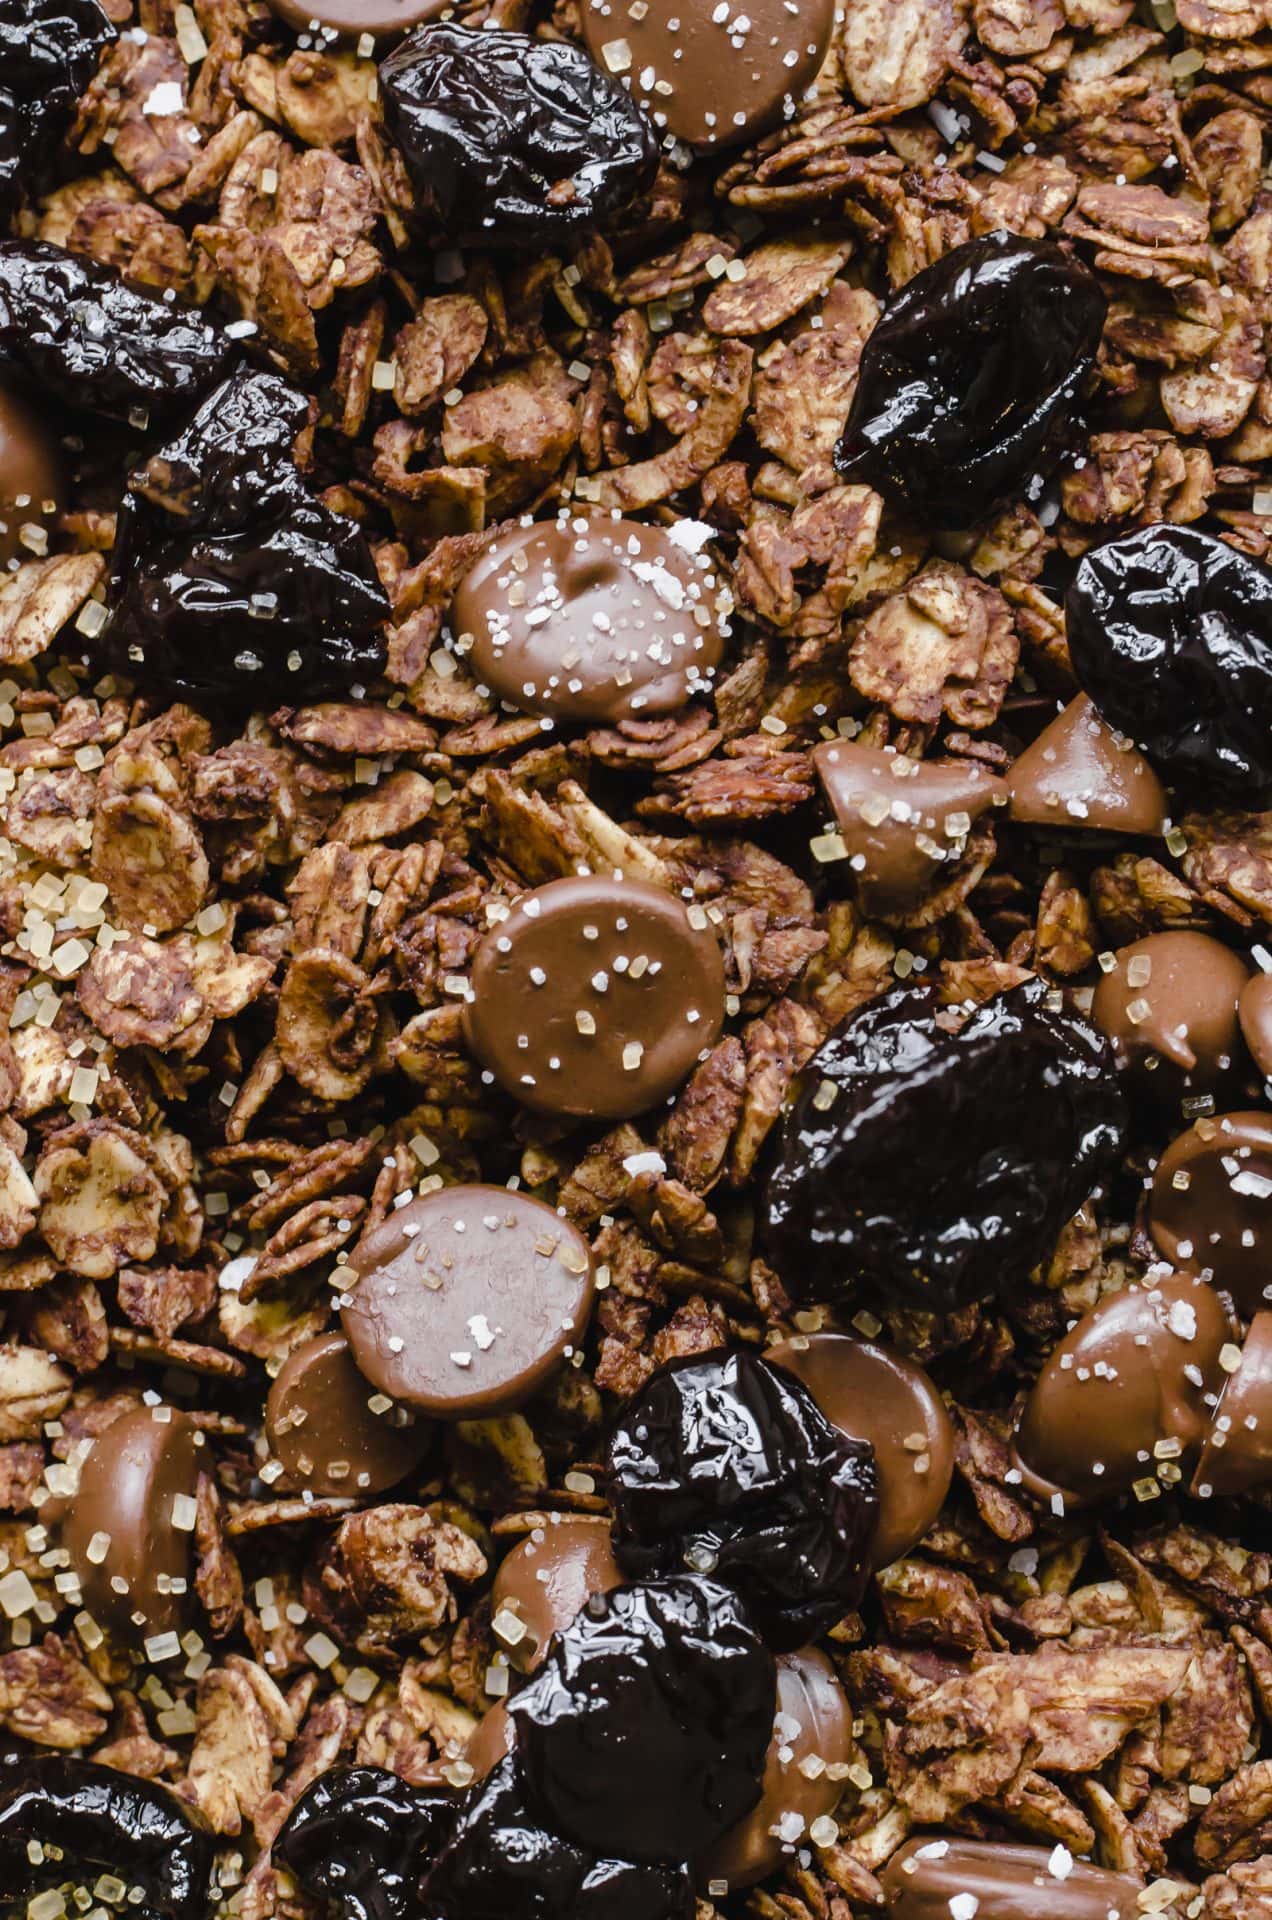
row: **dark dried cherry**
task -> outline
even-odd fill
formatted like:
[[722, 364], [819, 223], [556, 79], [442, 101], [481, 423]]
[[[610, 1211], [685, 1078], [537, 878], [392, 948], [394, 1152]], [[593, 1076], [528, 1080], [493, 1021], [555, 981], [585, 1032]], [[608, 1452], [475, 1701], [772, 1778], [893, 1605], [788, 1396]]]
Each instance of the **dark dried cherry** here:
[[112, 271], [42, 241], [0, 240], [0, 364], [28, 375], [37, 389], [69, 405], [145, 428], [151, 419], [191, 401], [224, 375], [234, 355], [234, 344], [221, 329], [201, 316], [132, 291]]
[[116, 30], [95, 0], [0, 0], [0, 219], [11, 217], [26, 190], [41, 183], [56, 147], [66, 131], [79, 97], [95, 72], [102, 49], [115, 38]]
[[509, 1705], [529, 1789], [553, 1829], [586, 1850], [636, 1861], [680, 1861], [698, 1855], [756, 1803], [776, 1707], [775, 1662], [733, 1591], [717, 1582], [684, 1576], [614, 1589], [591, 1598], [572, 1624], [555, 1636], [543, 1666]]
[[1102, 1035], [1075, 1014], [1053, 1009], [1043, 983], [1034, 978], [966, 1014], [942, 1005], [935, 988], [900, 988], [869, 1005], [828, 1039], [810, 1062], [773, 1136], [763, 1182], [763, 1240], [786, 1285], [797, 1297], [832, 1299], [861, 1284], [878, 1294], [942, 1312], [993, 1294], [1020, 1279], [1050, 1251], [1060, 1230], [1090, 1193], [1119, 1148], [1125, 1112], [1111, 1053]]
[[420, 1892], [424, 1911], [440, 1920], [692, 1920], [696, 1903], [687, 1866], [598, 1858], [545, 1827], [528, 1794], [519, 1756], [513, 1752], [467, 1796], [451, 1837], [426, 1875]]
[[658, 139], [652, 124], [626, 90], [594, 63], [583, 49], [567, 41], [545, 41], [517, 31], [473, 29], [449, 22], [420, 26], [379, 64], [380, 88], [386, 120], [411, 176], [420, 208], [450, 234], [488, 244], [549, 242], [618, 213], [651, 184], [657, 171]]
[[1169, 777], [1215, 781], [1233, 788], [1261, 787], [1272, 778], [1272, 570], [1220, 539], [1192, 527], [1153, 524], [1107, 542], [1084, 555], [1064, 602], [1069, 648], [1077, 678], [1105, 718], [1149, 754]]
[[1100, 341], [1107, 302], [1092, 272], [1056, 245], [998, 231], [957, 247], [909, 281], [888, 306], [863, 348], [856, 391], [834, 462], [844, 476], [865, 480], [893, 502], [939, 526], [968, 526], [1045, 471], [1064, 446]]
[[457, 1816], [455, 1795], [414, 1786], [394, 1774], [372, 1766], [335, 1768], [321, 1775], [300, 1797], [273, 1845], [273, 1853], [309, 1896], [330, 1904], [336, 1920], [414, 1920], [419, 1913], [417, 1886], [430, 1857], [442, 1846]]
[[620, 1413], [608, 1448], [614, 1549], [621, 1566], [632, 1576], [674, 1572], [688, 1564], [737, 1589], [774, 1647], [790, 1651], [806, 1643], [859, 1603], [866, 1581], [879, 1501], [872, 1446], [832, 1427], [801, 1380], [746, 1351], [718, 1350], [673, 1361], [660, 1367]]
[[[137, 1920], [206, 1920], [214, 1843], [168, 1789], [106, 1767], [61, 1754], [0, 1762], [0, 1905], [21, 1901], [45, 1887], [91, 1887], [103, 1873], [141, 1890], [139, 1899], [130, 1892], [126, 1912]], [[44, 1858], [33, 1860], [33, 1841], [43, 1850]]]
[[343, 690], [378, 673], [384, 657], [380, 629], [389, 609], [361, 528], [311, 496], [292, 458], [293, 442], [308, 416], [308, 401], [276, 375], [241, 367], [205, 400], [183, 431], [134, 474], [121, 511], [112, 582], [113, 616], [101, 644], [119, 671], [192, 698], [228, 694], [255, 701]]

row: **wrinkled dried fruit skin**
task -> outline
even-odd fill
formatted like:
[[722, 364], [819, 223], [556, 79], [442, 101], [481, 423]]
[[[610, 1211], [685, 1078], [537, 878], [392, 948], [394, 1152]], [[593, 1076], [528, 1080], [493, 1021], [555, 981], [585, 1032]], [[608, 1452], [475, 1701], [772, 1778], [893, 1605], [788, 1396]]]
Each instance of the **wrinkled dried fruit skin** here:
[[116, 30], [94, 0], [0, 0], [0, 217], [9, 218], [27, 189], [38, 183], [57, 144], [68, 125], [78, 99], [94, 73], [101, 51], [115, 36]]
[[[379, 628], [389, 609], [361, 529], [311, 497], [291, 457], [292, 442], [307, 417], [306, 399], [275, 375], [242, 368], [206, 399], [187, 428], [134, 475], [121, 512], [112, 586], [115, 612], [102, 644], [113, 665], [130, 676], [196, 699], [225, 693], [244, 699], [304, 698], [373, 678], [384, 660]], [[273, 595], [273, 611], [265, 618], [260, 597]]]
[[[974, 1011], [956, 1032], [959, 1017], [941, 1008], [931, 988], [901, 988], [866, 1007], [815, 1054], [773, 1136], [764, 1184], [765, 1243], [787, 1286], [800, 1297], [830, 1299], [857, 1285], [940, 1313], [1008, 1289], [1050, 1251], [1061, 1228], [1088, 1196], [1119, 1148], [1125, 1111], [1107, 1042], [1075, 1014], [1049, 1011], [1042, 982], [1031, 979]], [[814, 1105], [825, 1081], [837, 1090], [828, 1107]]]
[[385, 117], [411, 175], [420, 206], [450, 234], [492, 244], [547, 242], [618, 213], [654, 181], [659, 143], [652, 124], [623, 88], [573, 43], [541, 41], [514, 31], [484, 32], [449, 23], [418, 27], [379, 66]]
[[412, 1920], [418, 1911], [415, 1891], [429, 1856], [441, 1846], [456, 1814], [454, 1795], [418, 1787], [381, 1768], [365, 1767], [335, 1768], [321, 1775], [301, 1796], [274, 1844], [273, 1853], [309, 1896], [328, 1904], [334, 1920]]
[[1066, 624], [1071, 658], [1080, 683], [1106, 719], [1155, 759], [1168, 777], [1219, 782], [1233, 788], [1258, 788], [1272, 777], [1272, 570], [1218, 539], [1192, 527], [1151, 525], [1103, 544], [1085, 554], [1065, 600]]
[[[187, 1812], [169, 1790], [102, 1766], [59, 1754], [0, 1763], [0, 1903], [23, 1900], [40, 1889], [77, 1877], [90, 1887], [103, 1874], [116, 1875], [130, 1887], [144, 1888], [144, 1899], [126, 1909], [140, 1920], [204, 1920], [214, 1848], [210, 1835], [196, 1827]], [[62, 1858], [34, 1866], [27, 1851], [32, 1840], [62, 1849]]]
[[863, 348], [856, 392], [834, 459], [841, 474], [870, 483], [892, 501], [941, 526], [968, 526], [1048, 467], [1063, 447], [1099, 344], [1107, 303], [1092, 272], [1052, 243], [1028, 241], [1000, 231], [958, 247], [912, 279], [891, 302]]
[[678, 1861], [696, 1856], [756, 1803], [775, 1709], [777, 1669], [734, 1592], [714, 1581], [683, 1576], [619, 1588], [592, 1599], [571, 1625], [557, 1636], [541, 1669], [509, 1705], [529, 1790], [556, 1830], [583, 1848], [632, 1860]]
[[620, 1413], [609, 1449], [611, 1500], [615, 1511], [614, 1548], [621, 1565], [634, 1577], [679, 1571], [694, 1550], [713, 1556], [712, 1576], [737, 1589], [773, 1646], [790, 1651], [810, 1641], [859, 1602], [868, 1574], [868, 1550], [879, 1510], [873, 1448], [832, 1428], [801, 1381], [747, 1352], [713, 1352], [664, 1364]]
[[132, 291], [112, 272], [45, 242], [0, 240], [0, 365], [30, 377], [38, 389], [73, 407], [142, 426], [151, 418], [189, 403], [225, 374], [235, 352], [234, 344], [219, 327], [200, 316]]
[[551, 1832], [529, 1803], [519, 1758], [514, 1752], [467, 1796], [452, 1835], [421, 1887], [422, 1910], [443, 1920], [692, 1920], [695, 1906], [692, 1883], [686, 1868], [595, 1857]]

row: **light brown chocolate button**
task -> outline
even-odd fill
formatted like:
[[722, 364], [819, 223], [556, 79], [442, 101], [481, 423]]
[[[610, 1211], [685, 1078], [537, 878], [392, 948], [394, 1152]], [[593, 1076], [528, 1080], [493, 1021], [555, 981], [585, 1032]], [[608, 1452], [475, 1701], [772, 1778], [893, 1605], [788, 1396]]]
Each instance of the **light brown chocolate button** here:
[[437, 1190], [392, 1213], [358, 1243], [343, 1277], [351, 1296], [341, 1313], [357, 1370], [391, 1399], [448, 1420], [471, 1420], [515, 1411], [540, 1390], [577, 1347], [588, 1321], [595, 1284], [590, 1249], [578, 1230], [546, 1205], [520, 1192], [497, 1186], [463, 1185]]
[[1029, 1490], [1044, 1500], [1059, 1492], [1069, 1507], [1115, 1497], [1138, 1480], [1150, 1480], [1165, 1462], [1170, 1483], [1197, 1458], [1225, 1377], [1218, 1357], [1231, 1335], [1223, 1304], [1210, 1286], [1192, 1276], [1164, 1273], [1105, 1297], [1073, 1326], [1048, 1357], [1023, 1408], [1016, 1437], [1017, 1460]]
[[1168, 1101], [1212, 1091], [1241, 1060], [1238, 1001], [1249, 976], [1244, 962], [1221, 942], [1196, 931], [1156, 933], [1118, 950], [1113, 968], [1102, 976], [1095, 990], [1091, 1011], [1095, 1023], [1110, 1038], [1118, 1064], [1145, 1090]]
[[844, 1770], [853, 1759], [852, 1711], [832, 1663], [822, 1651], [811, 1647], [777, 1657], [777, 1712], [757, 1805], [695, 1864], [695, 1877], [701, 1889], [724, 1880], [732, 1890], [751, 1886], [773, 1870], [798, 1847], [808, 1845], [813, 1822], [832, 1813], [843, 1791]]
[[1021, 822], [1067, 829], [1095, 829], [1144, 836], [1162, 833], [1167, 815], [1167, 796], [1156, 774], [1142, 754], [1109, 727], [1085, 695], [1078, 696], [1013, 763], [1006, 777], [1012, 817]]
[[301, 1343], [287, 1357], [272, 1386], [266, 1406], [266, 1430], [271, 1450], [295, 1485], [321, 1495], [376, 1493], [393, 1486], [425, 1458], [433, 1431], [409, 1409], [396, 1407], [357, 1371], [344, 1334], [332, 1332]]
[[823, 63], [834, 27], [834, 0], [608, 0], [582, 0], [582, 25], [586, 42], [598, 64], [626, 83], [660, 128], [701, 151], [740, 143], [791, 116]]
[[1250, 977], [1242, 991], [1238, 1007], [1238, 1017], [1243, 1038], [1259, 1072], [1266, 1079], [1272, 1078], [1272, 975], [1259, 972]]
[[40, 557], [43, 545], [41, 534], [47, 534], [62, 495], [63, 477], [58, 441], [28, 404], [9, 388], [0, 385], [0, 569], [8, 569], [13, 562]]
[[1006, 798], [1003, 782], [975, 762], [960, 760], [917, 761], [901, 754], [838, 741], [824, 743], [813, 752], [814, 763], [845, 845], [859, 903], [866, 914], [883, 919], [902, 919], [931, 895], [951, 875], [965, 853], [972, 825], [982, 814]]
[[1193, 1479], [1192, 1491], [1200, 1497], [1236, 1495], [1272, 1484], [1272, 1312], [1266, 1311], [1254, 1315], [1235, 1371], [1229, 1373]]
[[299, 33], [313, 33], [326, 37], [332, 35], [355, 40], [366, 34], [379, 41], [398, 37], [416, 26], [442, 19], [450, 10], [454, 0], [268, 0], [273, 12]]
[[1129, 1876], [1073, 1860], [1068, 1850], [930, 1836], [910, 1840], [893, 1855], [881, 1877], [888, 1920], [988, 1920], [1140, 1920], [1140, 1883]]
[[839, 1333], [821, 1332], [783, 1342], [768, 1348], [764, 1357], [798, 1375], [832, 1424], [854, 1438], [867, 1439], [873, 1444], [879, 1480], [879, 1516], [871, 1562], [876, 1568], [891, 1564], [917, 1544], [935, 1521], [949, 1489], [954, 1463], [954, 1433], [945, 1405], [927, 1373], [898, 1353]]
[[608, 1592], [626, 1579], [612, 1555], [609, 1520], [561, 1519], [538, 1527], [514, 1547], [500, 1565], [491, 1595], [493, 1635], [513, 1666], [523, 1673], [533, 1672], [543, 1660], [551, 1635], [572, 1623], [591, 1594]]
[[515, 1729], [504, 1702], [500, 1701], [487, 1710], [469, 1738], [465, 1753], [465, 1757], [477, 1780], [484, 1780], [515, 1746]]
[[136, 1644], [179, 1627], [186, 1616], [193, 1555], [194, 1499], [200, 1458], [196, 1430], [186, 1417], [166, 1407], [143, 1407], [122, 1415], [97, 1437], [80, 1467], [78, 1489], [48, 1520], [60, 1520], [60, 1541], [80, 1579], [84, 1609], [103, 1627]]
[[724, 970], [720, 947], [704, 911], [649, 883], [595, 877], [558, 880], [524, 895], [484, 937], [475, 956], [463, 1022], [469, 1046], [497, 1081], [529, 1108], [551, 1114], [613, 1121], [642, 1113], [678, 1088], [719, 1035], [723, 1019]]
[[618, 518], [575, 515], [510, 529], [495, 540], [462, 580], [452, 605], [451, 625], [460, 646], [470, 637], [469, 665], [479, 680], [504, 701], [526, 711], [584, 724], [656, 717], [679, 710], [696, 693], [706, 692], [722, 653], [723, 632], [715, 607], [721, 590], [711, 562], [678, 544], [665, 529]]
[[1172, 1142], [1157, 1164], [1149, 1197], [1148, 1224], [1153, 1240], [1166, 1259], [1181, 1270], [1204, 1275], [1231, 1295], [1242, 1314], [1248, 1317], [1272, 1300], [1272, 1115], [1255, 1110], [1203, 1118]]

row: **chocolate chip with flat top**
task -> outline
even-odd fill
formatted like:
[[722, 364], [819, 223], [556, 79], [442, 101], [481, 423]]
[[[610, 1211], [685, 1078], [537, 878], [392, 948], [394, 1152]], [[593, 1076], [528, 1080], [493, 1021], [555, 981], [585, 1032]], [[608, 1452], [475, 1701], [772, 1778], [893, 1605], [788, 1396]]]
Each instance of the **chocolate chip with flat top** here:
[[552, 1635], [571, 1623], [592, 1594], [608, 1592], [625, 1578], [611, 1551], [609, 1521], [550, 1516], [513, 1548], [500, 1565], [492, 1593], [493, 1633], [513, 1665], [523, 1672], [532, 1672], [541, 1664]]
[[949, 1920], [979, 1914], [981, 1920], [1138, 1920], [1140, 1884], [1130, 1876], [1074, 1861], [1063, 1848], [1060, 1863], [1048, 1848], [950, 1838], [923, 1837], [909, 1841], [891, 1857], [882, 1878], [888, 1920]]
[[1149, 1199], [1147, 1226], [1163, 1256], [1181, 1270], [1204, 1275], [1232, 1295], [1239, 1309], [1248, 1316], [1267, 1304], [1269, 1283], [1268, 1254], [1272, 1244], [1272, 1115], [1256, 1110], [1202, 1118], [1170, 1144], [1155, 1167]]
[[343, 1334], [327, 1333], [293, 1347], [273, 1383], [266, 1407], [266, 1428], [272, 1452], [296, 1484], [320, 1495], [377, 1493], [395, 1485], [425, 1457], [433, 1434], [428, 1423], [393, 1405], [357, 1369]]

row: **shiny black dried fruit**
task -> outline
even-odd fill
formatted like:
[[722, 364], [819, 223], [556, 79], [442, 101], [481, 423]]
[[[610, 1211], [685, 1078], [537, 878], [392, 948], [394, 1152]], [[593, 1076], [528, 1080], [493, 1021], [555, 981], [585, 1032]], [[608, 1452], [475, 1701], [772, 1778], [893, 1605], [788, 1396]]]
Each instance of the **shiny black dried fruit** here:
[[524, 33], [439, 23], [419, 27], [379, 64], [380, 90], [386, 120], [410, 173], [420, 209], [453, 236], [489, 244], [549, 242], [618, 213], [651, 184], [657, 171], [658, 141], [653, 125], [625, 90], [571, 42], [540, 40]]
[[872, 1447], [833, 1428], [801, 1381], [746, 1351], [719, 1350], [674, 1361], [660, 1367], [621, 1411], [609, 1445], [609, 1487], [615, 1517], [613, 1541], [619, 1564], [633, 1576], [675, 1572], [688, 1564], [737, 1589], [773, 1646], [788, 1651], [804, 1645], [858, 1604], [866, 1582], [879, 1501]]
[[692, 1920], [696, 1903], [687, 1867], [596, 1857], [553, 1832], [530, 1803], [518, 1754], [513, 1753], [467, 1795], [452, 1835], [425, 1878], [421, 1891], [421, 1910], [437, 1920]]
[[95, 0], [0, 0], [0, 220], [12, 215], [24, 194], [43, 181], [48, 164], [70, 123], [77, 101], [95, 72], [102, 49], [115, 38], [116, 30]]
[[589, 1851], [630, 1859], [678, 1862], [698, 1855], [756, 1803], [775, 1711], [775, 1662], [733, 1591], [717, 1582], [684, 1576], [624, 1587], [593, 1597], [571, 1625], [556, 1636], [542, 1668], [509, 1705], [528, 1786], [552, 1828]]
[[968, 526], [1046, 471], [1065, 444], [1096, 353], [1106, 312], [1106, 300], [1092, 272], [1053, 243], [1028, 240], [1000, 231], [955, 248], [909, 281], [890, 303], [863, 348], [856, 391], [834, 462], [844, 476], [866, 481], [894, 503], [939, 526]]
[[362, 530], [310, 496], [291, 454], [294, 440], [309, 416], [306, 399], [276, 375], [242, 368], [204, 401], [185, 430], [134, 475], [121, 512], [112, 583], [113, 615], [100, 643], [112, 665], [130, 676], [192, 698], [223, 695], [259, 702], [344, 690], [377, 674], [384, 658], [380, 628], [389, 608]]
[[332, 1769], [319, 1777], [301, 1796], [273, 1845], [273, 1854], [312, 1898], [329, 1903], [334, 1920], [414, 1920], [420, 1911], [417, 1898], [418, 1881], [430, 1858], [444, 1843], [458, 1812], [454, 1795], [417, 1787], [382, 1769], [364, 1766]]
[[1085, 554], [1065, 599], [1068, 645], [1078, 680], [1107, 721], [1148, 753], [1167, 775], [1183, 780], [1212, 780], [1234, 788], [1260, 787], [1272, 779], [1272, 570], [1219, 539], [1191, 527], [1152, 525], [1107, 542]]
[[800, 1298], [832, 1299], [856, 1288], [942, 1312], [1009, 1288], [1050, 1252], [1061, 1228], [1090, 1194], [1120, 1145], [1125, 1112], [1110, 1049], [1094, 1028], [1072, 1013], [1052, 1010], [1044, 984], [1034, 978], [967, 1014], [941, 1005], [934, 988], [901, 988], [872, 1003], [829, 1038], [810, 1062], [772, 1138], [762, 1196], [764, 1244], [788, 1288]]
[[[197, 1826], [168, 1789], [99, 1765], [61, 1754], [0, 1762], [0, 1906], [22, 1901], [46, 1887], [91, 1888], [105, 1874], [141, 1890], [140, 1901], [130, 1894], [126, 1911], [137, 1920], [206, 1920], [214, 1845], [210, 1835]], [[32, 1861], [32, 1842], [45, 1850], [43, 1860]]]
[[131, 291], [112, 271], [41, 241], [0, 240], [0, 365], [28, 375], [36, 388], [71, 406], [144, 427], [155, 417], [192, 401], [225, 373], [234, 355], [234, 341], [202, 316]]

